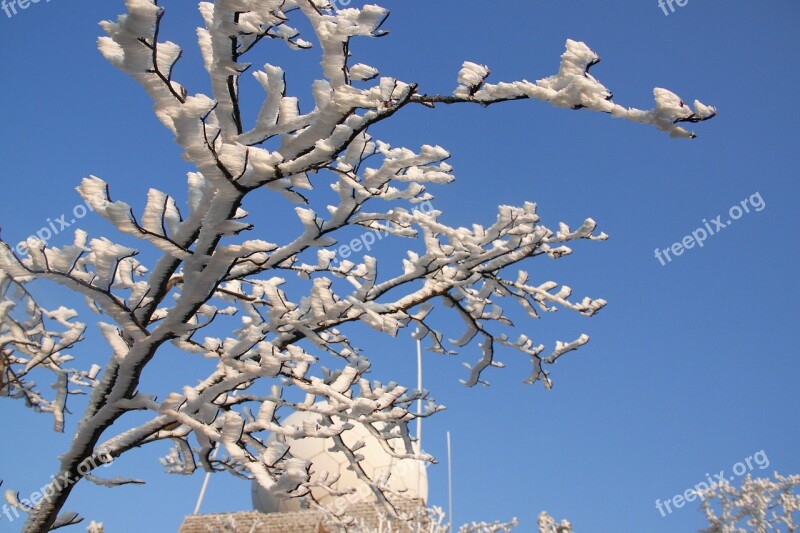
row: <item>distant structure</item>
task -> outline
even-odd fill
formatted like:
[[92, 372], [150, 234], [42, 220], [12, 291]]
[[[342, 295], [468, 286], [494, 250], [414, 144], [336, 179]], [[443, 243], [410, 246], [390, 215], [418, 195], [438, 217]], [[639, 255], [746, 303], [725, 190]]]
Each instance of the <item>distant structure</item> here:
[[407, 515], [420, 516], [422, 520], [410, 523], [389, 519], [372, 503], [354, 504], [346, 513], [357, 523], [349, 528], [333, 523], [325, 513], [317, 510], [308, 510], [296, 512], [267, 514], [256, 511], [249, 511], [233, 513], [200, 515], [193, 515], [186, 517], [178, 533], [378, 533], [417, 533], [430, 530], [425, 524], [429, 521], [421, 504], [409, 500], [397, 506], [399, 511]]
[[[334, 445], [333, 439], [305, 438], [299, 440], [287, 439], [292, 456], [310, 461], [312, 479], [326, 473], [330, 477], [338, 474], [339, 478], [332, 486], [336, 491], [355, 490], [354, 494], [347, 496], [335, 496], [320, 488], [313, 488], [312, 493], [319, 503], [336, 510], [375, 499], [371, 490], [350, 468], [347, 458], [340, 452], [331, 451]], [[370, 434], [363, 425], [355, 424], [353, 428], [343, 433], [342, 438], [347, 446], [351, 447], [359, 440], [365, 444], [356, 452], [364, 457], [360, 464], [370, 478], [377, 480], [384, 476], [388, 477], [387, 486], [394, 491], [404, 494], [406, 498], [427, 501], [428, 495], [427, 475], [423, 462], [411, 459], [397, 460], [385, 451], [378, 440]], [[253, 482], [253, 508], [264, 513], [301, 511], [301, 502], [298, 498], [286, 499], [277, 498]], [[309, 424], [319, 424], [319, 415], [309, 412], [295, 412], [285, 420], [284, 425], [302, 427]]]
[[[341, 452], [333, 451], [333, 438], [309, 438], [300, 439], [285, 439], [293, 456], [310, 462], [311, 479], [339, 477], [331, 486], [337, 492], [350, 492], [340, 496], [316, 487], [311, 489], [313, 495], [323, 506], [338, 513], [344, 512], [357, 521], [356, 531], [379, 531], [387, 528], [389, 520], [382, 506], [378, 505], [372, 490], [348, 468], [348, 460]], [[299, 498], [278, 498], [264, 489], [254, 480], [252, 488], [253, 511], [211, 515], [193, 515], [186, 518], [178, 533], [238, 532], [251, 533], [337, 533], [347, 531], [330, 520], [330, 515], [316, 509], [304, 509]], [[386, 494], [390, 501], [402, 514], [424, 516], [428, 495], [427, 473], [423, 462], [411, 459], [398, 460], [385, 451], [378, 440], [358, 423], [353, 428], [344, 432], [341, 437], [349, 448], [359, 440], [365, 444], [356, 452], [364, 457], [360, 464], [370, 478], [375, 480], [388, 477], [386, 484], [394, 494]], [[295, 412], [283, 421], [283, 425], [300, 427], [319, 423], [319, 415], [308, 412]], [[417, 527], [395, 521], [390, 525], [393, 532], [415, 532]]]

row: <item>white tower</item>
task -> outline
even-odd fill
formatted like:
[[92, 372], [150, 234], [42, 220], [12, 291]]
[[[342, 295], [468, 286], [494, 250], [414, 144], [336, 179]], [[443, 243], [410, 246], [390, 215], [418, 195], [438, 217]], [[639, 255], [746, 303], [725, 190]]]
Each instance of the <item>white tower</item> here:
[[[333, 438], [306, 438], [296, 440], [287, 438], [291, 454], [295, 457], [309, 461], [312, 481], [327, 472], [329, 477], [338, 474], [339, 478], [331, 487], [340, 491], [353, 488], [355, 493], [345, 496], [335, 496], [322, 489], [314, 488], [312, 492], [319, 502], [328, 507], [344, 509], [353, 505], [375, 502], [375, 497], [367, 484], [357, 478], [356, 473], [348, 469], [349, 463], [343, 453], [331, 450], [334, 445]], [[387, 453], [376, 439], [361, 424], [353, 423], [354, 427], [341, 434], [345, 444], [351, 446], [360, 440], [366, 444], [356, 452], [364, 457], [361, 466], [371, 479], [376, 480], [389, 473], [388, 487], [403, 494], [404, 498], [421, 500], [427, 503], [428, 493], [427, 473], [424, 462], [411, 459], [398, 460]], [[262, 513], [289, 512], [301, 510], [301, 502], [296, 498], [287, 499], [275, 497], [254, 481], [252, 488], [253, 507]], [[296, 426], [317, 423], [321, 415], [307, 412], [295, 412], [284, 420], [283, 425]], [[400, 438], [391, 445], [401, 444]], [[387, 495], [391, 501], [393, 495]], [[274, 434], [269, 440], [274, 440]]]

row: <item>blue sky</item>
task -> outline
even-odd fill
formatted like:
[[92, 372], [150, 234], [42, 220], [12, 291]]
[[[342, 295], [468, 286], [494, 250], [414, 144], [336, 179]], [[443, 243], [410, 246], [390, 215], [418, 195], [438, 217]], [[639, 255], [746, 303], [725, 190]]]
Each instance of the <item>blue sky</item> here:
[[[536, 79], [555, 73], [567, 37], [584, 41], [604, 59], [591, 72], [614, 92], [616, 103], [650, 109], [654, 86], [718, 107], [718, 117], [696, 126], [697, 140], [674, 140], [653, 129], [597, 114], [556, 109], [531, 101], [493, 106], [406, 110], [375, 132], [394, 145], [440, 144], [452, 152], [457, 182], [433, 191], [444, 220], [452, 225], [493, 221], [497, 205], [536, 201], [546, 226], [564, 221], [576, 227], [587, 217], [595, 218], [610, 241], [577, 243], [574, 254], [556, 262], [540, 258], [526, 265], [534, 280], [566, 282], [580, 296], [603, 297], [610, 305], [591, 320], [561, 312], [519, 326], [538, 341], [571, 340], [583, 331], [593, 338], [587, 347], [563, 357], [553, 370], [554, 390], [525, 386], [530, 364], [518, 353], [502, 353], [508, 368], [489, 372], [490, 388], [465, 389], [457, 380], [467, 377], [461, 362], [477, 359], [473, 350], [454, 358], [426, 355], [426, 388], [449, 409], [426, 422], [424, 447], [443, 461], [430, 469], [431, 504], [446, 505], [445, 431], [453, 436], [455, 522], [520, 517], [520, 531], [532, 531], [539, 510], [572, 520], [578, 532], [693, 532], [704, 524], [694, 502], [662, 518], [655, 506], [714, 474], [763, 450], [770, 465], [754, 475], [800, 473], [800, 423], [796, 394], [800, 365], [793, 333], [800, 317], [797, 266], [800, 255], [797, 218], [798, 72], [792, 55], [799, 45], [800, 4], [787, 0], [710, 2], [690, 1], [666, 17], [655, 1], [488, 2], [389, 2], [388, 38], [354, 41], [355, 58], [431, 93], [451, 93], [462, 60], [488, 64], [495, 80]], [[183, 195], [187, 166], [138, 85], [106, 63], [95, 49], [99, 21], [122, 13], [122, 1], [87, 2], [56, 0], [37, 3], [9, 18], [0, 10], [0, 149], [5, 193], [0, 198], [2, 239], [16, 243], [80, 203], [74, 188], [89, 173], [109, 181], [113, 196], [140, 207], [149, 186]], [[109, 473], [144, 478], [149, 485], [110, 490], [80, 484], [67, 507], [106, 524], [110, 532], [174, 531], [192, 509], [203, 477], [162, 476], [156, 459], [167, 447], [139, 450], [113, 464]], [[0, 479], [24, 497], [48, 482], [69, 437], [52, 433], [50, 419], [2, 399], [3, 436], [0, 442]], [[193, 2], [167, 1], [164, 35], [182, 45], [186, 54], [177, 76], [193, 92], [206, 90], [193, 33], [200, 21]], [[368, 334], [360, 346], [374, 351], [375, 378], [414, 384], [414, 343], [405, 335], [390, 343]], [[662, 267], [655, 255], [719, 215], [727, 222], [729, 208], [758, 194], [764, 204]], [[287, 70], [290, 92], [306, 98], [318, 58], [266, 46], [253, 61], [279, 63]], [[214, 476], [203, 511], [222, 512], [250, 508], [249, 485], [224, 475]], [[193, 379], [197, 371], [174, 364], [180, 354], [166, 353], [149, 379], [154, 387]], [[47, 285], [36, 288], [46, 305], [74, 304], [76, 298]], [[91, 336], [77, 353], [88, 363], [105, 356], [108, 350]], [[80, 224], [94, 236], [117, 237], [104, 222], [88, 216]], [[18, 531], [22, 523], [0, 521], [0, 530]], [[255, 107], [262, 94], [245, 83]], [[51, 242], [64, 245], [70, 237], [63, 233]]]

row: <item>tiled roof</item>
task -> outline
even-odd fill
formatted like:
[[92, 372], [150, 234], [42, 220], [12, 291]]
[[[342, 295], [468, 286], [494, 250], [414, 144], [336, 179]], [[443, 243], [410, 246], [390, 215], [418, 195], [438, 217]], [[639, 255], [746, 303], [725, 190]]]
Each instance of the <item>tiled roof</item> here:
[[[318, 510], [308, 510], [296, 512], [267, 514], [251, 511], [221, 514], [187, 516], [178, 533], [343, 533], [351, 529], [331, 522], [326, 514]], [[374, 504], [357, 504], [347, 509], [347, 515], [361, 525], [359, 531], [378, 531], [387, 520], [385, 511]], [[399, 522], [394, 520], [391, 529], [392, 533], [413, 533], [418, 529], [405, 522]], [[398, 506], [403, 513], [411, 514], [422, 509], [419, 502], [409, 500]]]

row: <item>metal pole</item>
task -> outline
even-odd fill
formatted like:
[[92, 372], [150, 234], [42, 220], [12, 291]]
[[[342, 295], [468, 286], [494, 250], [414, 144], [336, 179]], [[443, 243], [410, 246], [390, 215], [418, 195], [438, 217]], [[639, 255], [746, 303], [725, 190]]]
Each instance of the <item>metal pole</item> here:
[[211, 473], [207, 472], [205, 476], [199, 496], [194, 510], [193, 515], [197, 515], [198, 514], [205, 496], [206, 490], [208, 486], [210, 479]]
[[[206, 472], [206, 473], [196, 505], [194, 510], [193, 515], [197, 515], [198, 514], [205, 496], [206, 491], [210, 480], [211, 472]], [[219, 443], [211, 453], [210, 458], [212, 461], [216, 456], [219, 450]], [[238, 389], [233, 392], [233, 397], [238, 393]]]
[[[421, 342], [418, 338], [416, 342], [417, 347], [418, 380], [417, 387], [419, 391], [422, 391], [423, 376], [422, 371], [422, 359]], [[422, 433], [422, 418], [418, 416], [416, 423], [416, 428], [417, 438], [420, 454], [422, 451], [421, 441]], [[417, 404], [417, 415], [422, 415], [422, 399], [418, 399]], [[416, 333], [419, 333], [418, 328]]]
[[451, 442], [451, 436], [449, 431], [447, 431], [447, 444], [448, 466], [448, 499], [449, 509], [448, 513], [449, 517], [449, 531], [452, 533], [453, 513], [452, 478], [452, 465]]

